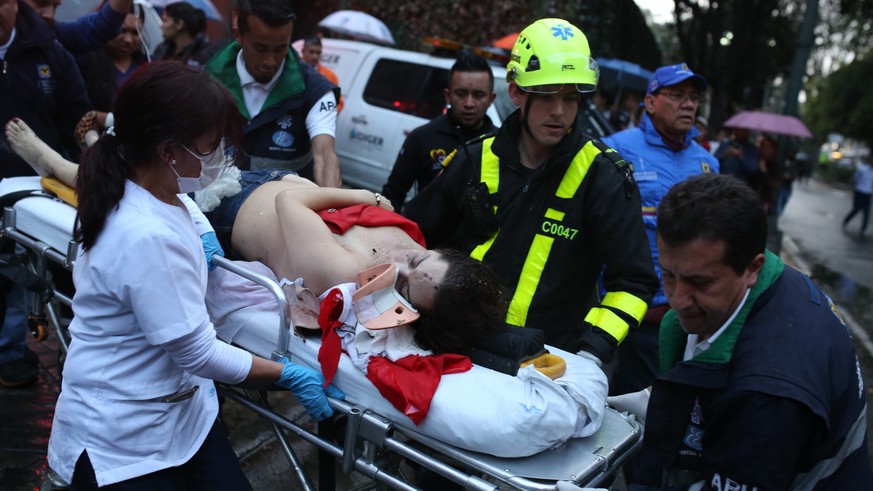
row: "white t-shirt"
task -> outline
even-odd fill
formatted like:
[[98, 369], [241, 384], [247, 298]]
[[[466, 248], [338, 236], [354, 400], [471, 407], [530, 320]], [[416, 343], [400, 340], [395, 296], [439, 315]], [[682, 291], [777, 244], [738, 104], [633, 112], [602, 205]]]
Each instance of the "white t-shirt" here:
[[[274, 76], [270, 81], [264, 84], [257, 82], [246, 69], [242, 56], [242, 50], [239, 51], [236, 62], [236, 68], [242, 89], [244, 102], [249, 115], [253, 119], [260, 113], [266, 100], [282, 75], [285, 65], [284, 60]], [[324, 134], [335, 137], [337, 110], [337, 100], [333, 91], [328, 91], [316, 102], [307, 114], [305, 122], [309, 138]]]
[[[187, 208], [161, 202], [144, 189], [128, 180], [117, 210], [111, 212], [95, 245], [76, 259], [73, 275], [76, 291], [73, 301], [74, 319], [69, 329], [72, 339], [63, 372], [62, 390], [56, 408], [48, 452], [49, 465], [69, 482], [81, 451], [87, 450], [100, 487], [185, 463], [197, 452], [217, 417], [218, 404], [213, 382], [182, 370], [161, 345], [193, 333], [215, 336], [205, 305], [207, 270], [200, 240]], [[163, 398], [198, 386], [192, 397], [178, 402], [160, 402]], [[241, 374], [247, 373], [252, 358], [248, 355], [237, 360]]]
[[6, 54], [13, 41], [15, 40], [16, 34], [16, 30], [14, 25], [9, 39], [6, 44], [0, 45], [0, 59], [5, 59]]
[[856, 171], [855, 178], [855, 190], [864, 193], [873, 194], [873, 166], [869, 163], [861, 163]]

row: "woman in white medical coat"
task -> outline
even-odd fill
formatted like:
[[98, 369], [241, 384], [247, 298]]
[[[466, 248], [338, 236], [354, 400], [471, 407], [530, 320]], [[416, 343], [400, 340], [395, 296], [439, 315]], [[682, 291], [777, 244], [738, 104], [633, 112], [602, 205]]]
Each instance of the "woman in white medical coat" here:
[[73, 274], [76, 290], [73, 302], [75, 317], [69, 329], [72, 339], [63, 374], [62, 390], [56, 408], [48, 452], [49, 465], [76, 490], [113, 485], [112, 489], [251, 489], [217, 417], [218, 404], [214, 382], [260, 384], [274, 383], [291, 390], [312, 416], [320, 420], [333, 415], [326, 396], [343, 397], [341, 392], [330, 386], [324, 389], [322, 375], [282, 359], [279, 363], [259, 358], [217, 340], [205, 306], [207, 266], [200, 238], [183, 196], [208, 183], [225, 164], [223, 145], [238, 144], [242, 121], [229, 92], [205, 73], [176, 63], [162, 62], [141, 67], [120, 89], [114, 107], [115, 127], [84, 155], [76, 185], [79, 202], [75, 234], [83, 251], [76, 261]]

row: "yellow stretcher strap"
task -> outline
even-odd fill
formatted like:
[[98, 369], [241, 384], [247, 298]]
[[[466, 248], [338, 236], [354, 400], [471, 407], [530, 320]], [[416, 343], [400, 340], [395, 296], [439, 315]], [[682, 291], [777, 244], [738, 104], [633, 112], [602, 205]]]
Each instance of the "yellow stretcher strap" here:
[[601, 328], [614, 338], [620, 344], [628, 334], [629, 326], [622, 318], [610, 310], [605, 308], [596, 307], [591, 309], [584, 320], [594, 326]]
[[626, 292], [608, 292], [602, 302], [603, 305], [617, 309], [628, 314], [639, 322], [642, 320], [648, 308], [646, 302], [635, 296]]
[[74, 207], [78, 206], [76, 191], [53, 177], [41, 177], [40, 182], [42, 188], [56, 195], [58, 198]]
[[532, 364], [536, 370], [542, 373], [553, 380], [563, 376], [566, 371], [566, 363], [564, 359], [559, 356], [546, 352], [537, 356], [525, 360], [520, 363], [520, 369]]

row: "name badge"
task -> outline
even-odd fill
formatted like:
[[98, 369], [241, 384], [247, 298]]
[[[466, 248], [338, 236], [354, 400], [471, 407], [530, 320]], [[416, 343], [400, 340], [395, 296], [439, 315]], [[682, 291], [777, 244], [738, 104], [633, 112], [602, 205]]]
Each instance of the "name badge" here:
[[633, 176], [635, 180], [639, 182], [642, 181], [654, 181], [658, 179], [658, 175], [657, 171], [645, 171], [641, 172], [634, 172]]

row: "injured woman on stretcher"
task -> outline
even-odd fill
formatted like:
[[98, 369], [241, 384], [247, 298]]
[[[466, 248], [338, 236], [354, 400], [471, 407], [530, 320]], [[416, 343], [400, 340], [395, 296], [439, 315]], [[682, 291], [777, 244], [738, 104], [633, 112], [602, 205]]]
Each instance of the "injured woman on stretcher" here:
[[[390, 202], [366, 190], [322, 188], [284, 171], [240, 171], [233, 167], [225, 175], [241, 183], [235, 192], [225, 193], [206, 215], [232, 227], [231, 243], [235, 252], [248, 261], [245, 266], [282, 283], [292, 305], [291, 315], [298, 332], [287, 348], [294, 360], [318, 369], [352, 401], [426, 435], [466, 449], [504, 457], [524, 457], [561, 444], [568, 439], [589, 436], [598, 430], [604, 417], [607, 382], [597, 360], [542, 345], [541, 338], [519, 337], [504, 325], [506, 303], [504, 291], [495, 275], [485, 266], [463, 254], [446, 250], [428, 251], [415, 224], [392, 212]], [[269, 354], [275, 346], [250, 346], [238, 340], [257, 338], [241, 330], [265, 328], [272, 331], [261, 338], [275, 339], [276, 322], [258, 323], [251, 320], [276, 311], [276, 302], [268, 291], [239, 276], [219, 268], [212, 272], [206, 300], [220, 337], [252, 351]], [[53, 176], [68, 185], [74, 184], [77, 168], [44, 145], [21, 120], [8, 123], [6, 133], [11, 146], [42, 175]], [[507, 367], [486, 367], [471, 363], [462, 353], [483, 359], [516, 357], [520, 338], [529, 347]], [[520, 364], [525, 355], [538, 355], [545, 347], [558, 367], [537, 368], [538, 363]], [[318, 335], [305, 334], [309, 327]]]

